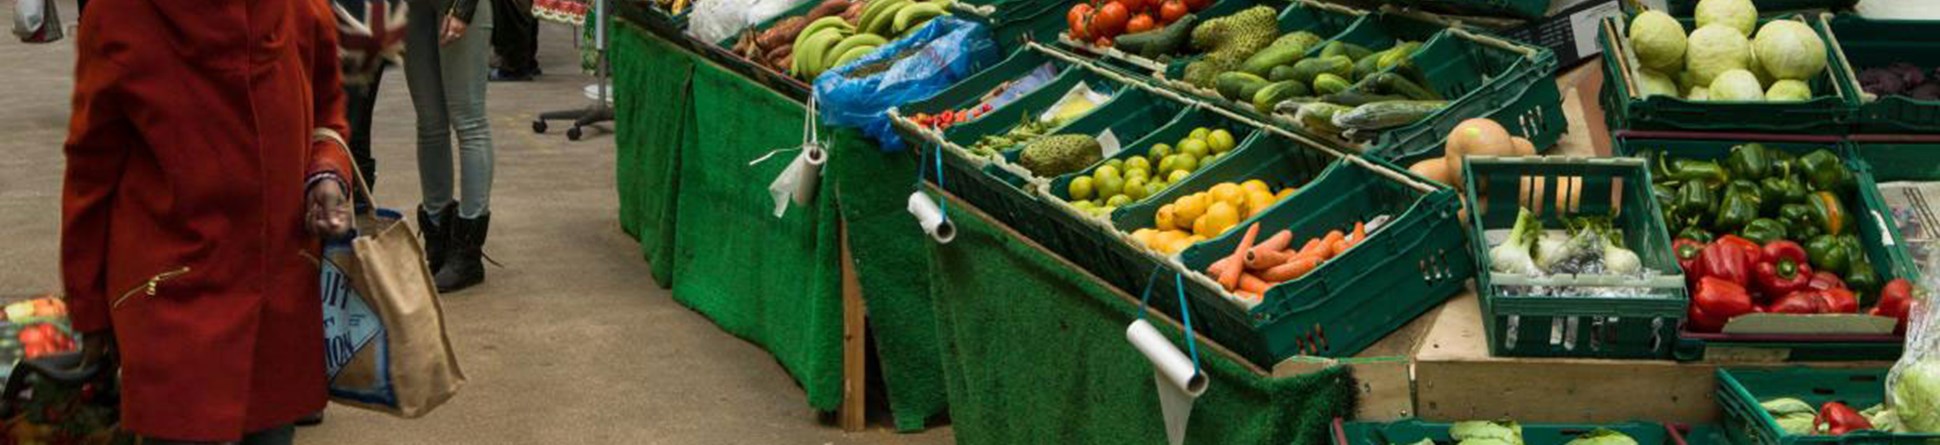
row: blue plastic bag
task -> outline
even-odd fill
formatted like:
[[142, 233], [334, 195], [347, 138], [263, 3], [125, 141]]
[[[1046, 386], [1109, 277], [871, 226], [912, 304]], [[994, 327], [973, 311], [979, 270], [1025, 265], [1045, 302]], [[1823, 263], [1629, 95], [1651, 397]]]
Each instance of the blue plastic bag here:
[[[821, 119], [827, 124], [859, 128], [886, 152], [901, 151], [904, 143], [893, 131], [887, 112], [892, 107], [929, 98], [995, 62], [1000, 56], [987, 28], [980, 24], [951, 17], [941, 17], [932, 20], [910, 36], [891, 43], [857, 60], [821, 74], [814, 82], [814, 92], [819, 103]], [[912, 52], [882, 72], [852, 79], [848, 73], [906, 52]]]

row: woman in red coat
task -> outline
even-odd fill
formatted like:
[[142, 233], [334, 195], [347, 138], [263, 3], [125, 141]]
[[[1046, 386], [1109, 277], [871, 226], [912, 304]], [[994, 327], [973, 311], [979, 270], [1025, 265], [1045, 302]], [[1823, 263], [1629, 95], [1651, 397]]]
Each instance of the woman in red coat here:
[[342, 95], [335, 32], [324, 0], [94, 0], [96, 8], [81, 23], [63, 197], [62, 262], [64, 284], [74, 327], [85, 333], [90, 354], [100, 353], [103, 339], [114, 338], [123, 378], [122, 428], [158, 441], [288, 443], [292, 421], [323, 408], [326, 401], [318, 275], [319, 236], [343, 234], [349, 221]]

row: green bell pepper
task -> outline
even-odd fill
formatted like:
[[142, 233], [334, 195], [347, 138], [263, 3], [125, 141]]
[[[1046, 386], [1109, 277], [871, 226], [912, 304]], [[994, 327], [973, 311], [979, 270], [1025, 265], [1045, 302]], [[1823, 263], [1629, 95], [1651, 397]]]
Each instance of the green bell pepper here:
[[1660, 182], [1652, 185], [1652, 193], [1654, 198], [1660, 206], [1660, 210], [1667, 214], [1674, 214], [1677, 196], [1676, 187], [1669, 183], [1664, 182]]
[[[1754, 181], [1741, 179], [1735, 179], [1726, 185], [1726, 196], [1735, 193], [1743, 194], [1757, 203], [1762, 215], [1769, 200], [1764, 196], [1764, 192], [1761, 186]], [[1774, 206], [1773, 211], [1777, 210]]]
[[1765, 197], [1769, 201], [1765, 204], [1772, 205], [1795, 204], [1806, 202], [1809, 193], [1802, 184], [1792, 181], [1780, 176], [1774, 176], [1760, 180], [1760, 187]]
[[1828, 150], [1821, 149], [1812, 152], [1798, 159], [1797, 164], [1803, 179], [1812, 190], [1841, 192], [1852, 189], [1854, 175], [1834, 153]]
[[1853, 225], [1852, 217], [1847, 212], [1838, 195], [1828, 191], [1818, 191], [1810, 194], [1807, 199], [1810, 210], [1809, 214], [1811, 223], [1819, 228], [1824, 233], [1834, 235], [1844, 235], [1850, 233]]
[[1787, 238], [1787, 231], [1784, 224], [1774, 219], [1766, 218], [1757, 218], [1746, 224], [1738, 235], [1761, 245]]
[[1712, 187], [1700, 181], [1689, 181], [1682, 184], [1679, 188], [1675, 208], [1677, 210], [1674, 216], [1688, 226], [1708, 226], [1719, 203], [1718, 194]]
[[1843, 278], [1848, 288], [1852, 289], [1865, 296], [1875, 296], [1881, 285], [1881, 278], [1868, 260], [1863, 256], [1853, 258]]
[[1812, 208], [1809, 204], [1784, 204], [1780, 206], [1778, 219], [1786, 225], [1788, 233], [1794, 240], [1808, 240], [1824, 232], [1814, 221], [1811, 216]]
[[1663, 173], [1663, 177], [1671, 181], [1686, 182], [1702, 182], [1712, 184], [1719, 184], [1728, 182], [1729, 176], [1725, 169], [1716, 162], [1687, 159], [1670, 159], [1660, 154], [1658, 158], [1659, 168]]
[[1798, 173], [1797, 160], [1797, 156], [1782, 150], [1768, 150], [1772, 164], [1771, 176], [1789, 178]]
[[1688, 226], [1677, 232], [1676, 239], [1688, 239], [1707, 244], [1714, 240], [1713, 234], [1699, 227], [1693, 226]]
[[1768, 177], [1772, 171], [1772, 161], [1768, 153], [1771, 151], [1761, 144], [1755, 142], [1733, 146], [1722, 164], [1733, 179], [1739, 179], [1757, 181]]
[[1715, 231], [1724, 233], [1735, 232], [1753, 220], [1759, 217], [1759, 201], [1757, 196], [1741, 190], [1732, 190], [1728, 189], [1711, 225]]
[[1850, 255], [1838, 236], [1827, 234], [1822, 234], [1808, 240], [1805, 246], [1809, 263], [1817, 270], [1830, 272], [1836, 275], [1842, 275], [1848, 269], [1850, 262]]

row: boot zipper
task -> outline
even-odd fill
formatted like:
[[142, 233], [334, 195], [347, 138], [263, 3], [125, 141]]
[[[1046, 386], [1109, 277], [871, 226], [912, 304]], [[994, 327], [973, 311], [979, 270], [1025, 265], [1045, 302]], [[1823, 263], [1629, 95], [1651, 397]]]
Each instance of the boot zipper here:
[[178, 277], [187, 273], [192, 269], [185, 266], [174, 270], [160, 273], [155, 275], [146, 281], [144, 285], [138, 286], [125, 292], [112, 303], [111, 308], [117, 308], [127, 300], [139, 293], [144, 293], [149, 296], [156, 296], [159, 284], [164, 281]]

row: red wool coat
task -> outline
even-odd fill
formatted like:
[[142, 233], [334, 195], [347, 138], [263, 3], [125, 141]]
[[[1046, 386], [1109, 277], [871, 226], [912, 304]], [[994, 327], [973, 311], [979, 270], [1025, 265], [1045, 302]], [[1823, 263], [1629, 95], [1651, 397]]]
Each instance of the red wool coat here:
[[345, 130], [335, 31], [325, 0], [97, 0], [81, 24], [64, 188], [61, 245], [64, 287], [75, 327], [83, 332], [114, 330], [124, 379], [123, 426], [139, 435], [178, 440], [221, 441], [286, 423], [323, 408], [326, 401], [318, 269], [305, 255], [316, 255], [320, 243], [304, 226], [306, 177], [325, 170], [348, 177], [347, 156], [335, 143], [314, 135], [322, 129], [341, 135]]

